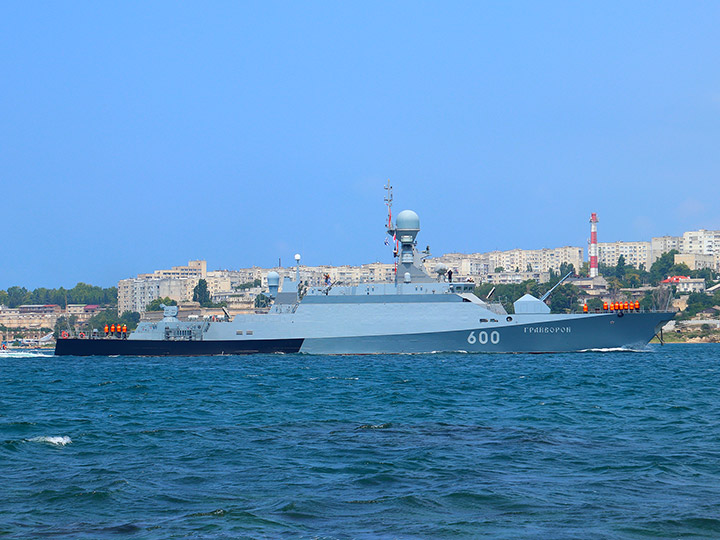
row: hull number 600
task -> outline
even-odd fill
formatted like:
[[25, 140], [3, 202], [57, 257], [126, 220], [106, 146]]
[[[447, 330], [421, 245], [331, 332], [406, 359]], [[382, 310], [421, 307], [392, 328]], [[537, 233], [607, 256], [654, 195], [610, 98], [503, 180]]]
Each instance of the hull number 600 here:
[[477, 336], [475, 331], [470, 332], [467, 338], [467, 342], [472, 345], [478, 342], [481, 344], [485, 344], [489, 341], [493, 344], [499, 343], [500, 339], [500, 335], [498, 331], [492, 331], [489, 333], [483, 330], [477, 332]]

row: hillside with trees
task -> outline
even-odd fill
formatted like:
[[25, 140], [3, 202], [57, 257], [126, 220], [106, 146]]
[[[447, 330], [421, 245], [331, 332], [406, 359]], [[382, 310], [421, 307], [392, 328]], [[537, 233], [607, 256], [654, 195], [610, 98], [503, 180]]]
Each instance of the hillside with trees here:
[[598, 269], [600, 274], [608, 281], [609, 288], [616, 290], [622, 288], [635, 288], [645, 285], [656, 286], [669, 276], [678, 275], [705, 279], [707, 288], [713, 285], [718, 281], [717, 273], [709, 269], [691, 270], [686, 264], [674, 264], [674, 256], [680, 252], [672, 250], [661, 256], [654, 262], [649, 270], [645, 269], [644, 265], [640, 265], [639, 269], [627, 263], [621, 254], [615, 266], [600, 264]]
[[82, 304], [117, 305], [117, 287], [103, 288], [80, 282], [69, 290], [62, 287], [54, 289], [38, 288], [31, 291], [24, 287], [14, 286], [10, 287], [6, 290], [0, 290], [0, 304], [13, 308], [26, 304], [55, 304], [65, 308], [66, 304]]

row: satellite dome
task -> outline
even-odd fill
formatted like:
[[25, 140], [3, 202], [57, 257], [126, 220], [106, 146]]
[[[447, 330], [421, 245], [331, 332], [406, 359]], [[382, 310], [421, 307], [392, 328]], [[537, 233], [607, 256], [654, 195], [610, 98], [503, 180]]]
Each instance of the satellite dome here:
[[279, 272], [271, 271], [267, 274], [267, 281], [269, 286], [279, 286], [280, 276], [278, 273]]
[[410, 210], [403, 210], [397, 215], [396, 222], [396, 228], [399, 230], [412, 230], [419, 231], [420, 227], [419, 217], [414, 211]]

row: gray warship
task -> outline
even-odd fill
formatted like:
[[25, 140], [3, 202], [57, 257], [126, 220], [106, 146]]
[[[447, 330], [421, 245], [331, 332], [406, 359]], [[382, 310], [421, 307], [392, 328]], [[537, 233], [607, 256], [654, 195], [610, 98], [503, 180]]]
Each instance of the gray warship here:
[[421, 220], [414, 211], [404, 210], [397, 215], [394, 226], [388, 219], [388, 233], [396, 239], [397, 268], [394, 282], [308, 287], [299, 279], [299, 262], [295, 280], [284, 278], [282, 287], [277, 272], [270, 272], [267, 277], [271, 306], [268, 312], [228, 316], [218, 321], [183, 321], [178, 319], [177, 306], [165, 307], [163, 320], [155, 322], [143, 322], [125, 339], [68, 337], [57, 341], [55, 354], [83, 356], [98, 355], [167, 356], [224, 355], [266, 353], [350, 354], [415, 353], [454, 351], [485, 353], [542, 353], [644, 347], [675, 314], [667, 311], [625, 310], [556, 314], [540, 299], [527, 294], [514, 303], [514, 313], [508, 313], [501, 304], [483, 301], [473, 293], [474, 283], [452, 282], [444, 276], [441, 268], [437, 275], [429, 275], [422, 263], [429, 253], [416, 249]]

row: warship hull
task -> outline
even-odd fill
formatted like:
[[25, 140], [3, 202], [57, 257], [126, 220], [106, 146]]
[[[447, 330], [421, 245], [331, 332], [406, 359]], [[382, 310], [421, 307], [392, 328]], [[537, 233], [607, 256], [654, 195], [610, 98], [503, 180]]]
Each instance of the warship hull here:
[[673, 317], [674, 313], [632, 313], [619, 317], [614, 314], [594, 316], [579, 316], [562, 320], [510, 325], [479, 325], [475, 328], [436, 332], [388, 335], [306, 339], [299, 351], [314, 354], [348, 354], [457, 352], [486, 353], [541, 353], [564, 352], [621, 348], [635, 350], [645, 347], [665, 323]]
[[224, 355], [240, 355], [270, 353], [298, 353], [303, 343], [303, 339], [239, 340], [220, 340], [192, 341], [170, 340], [166, 341], [150, 340], [134, 340], [105, 338], [93, 339], [67, 338], [58, 340], [56, 345], [55, 354], [61, 356], [201, 356]]
[[[466, 324], [459, 328], [419, 332], [397, 332], [367, 333], [360, 335], [345, 335], [341, 330], [335, 336], [324, 332], [308, 332], [306, 337], [276, 337], [264, 339], [247, 336], [230, 339], [171, 340], [159, 339], [90, 339], [70, 338], [58, 340], [55, 353], [62, 356], [122, 355], [127, 356], [179, 356], [234, 355], [279, 353], [338, 354], [392, 354], [455, 351], [485, 353], [543, 353], [625, 348], [631, 350], [643, 348], [659, 331], [662, 325], [673, 318], [674, 313], [666, 312], [611, 313], [537, 316], [512, 315], [512, 322], [496, 323]], [[297, 319], [297, 327], [310, 326]], [[217, 325], [228, 325], [233, 323], [211, 323]]]

